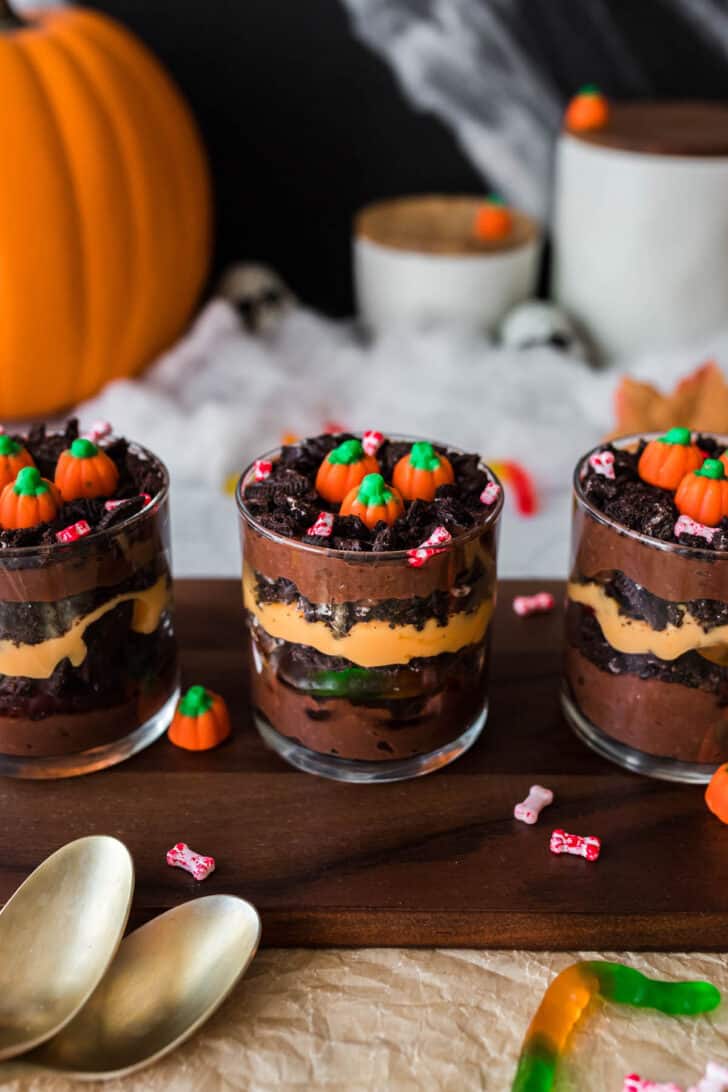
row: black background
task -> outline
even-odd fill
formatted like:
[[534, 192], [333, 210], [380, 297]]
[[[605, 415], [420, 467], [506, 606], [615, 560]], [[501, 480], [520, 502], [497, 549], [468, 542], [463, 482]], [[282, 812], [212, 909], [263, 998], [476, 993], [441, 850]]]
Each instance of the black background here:
[[[485, 182], [471, 167], [443, 123], [408, 107], [387, 65], [352, 37], [346, 12], [337, 0], [101, 0], [90, 5], [116, 17], [137, 33], [165, 63], [188, 98], [202, 130], [212, 165], [217, 220], [215, 270], [238, 258], [272, 263], [305, 302], [335, 315], [350, 312], [349, 232], [352, 213], [368, 200], [406, 192], [481, 192]], [[726, 65], [716, 46], [702, 43], [688, 30], [675, 6], [655, 0], [621, 0], [609, 3], [609, 11], [632, 57], [606, 46], [591, 0], [512, 0], [514, 18], [537, 64], [547, 68], [566, 100], [580, 84], [594, 81], [614, 96], [728, 97]], [[418, 0], [401, 0], [418, 9]]]

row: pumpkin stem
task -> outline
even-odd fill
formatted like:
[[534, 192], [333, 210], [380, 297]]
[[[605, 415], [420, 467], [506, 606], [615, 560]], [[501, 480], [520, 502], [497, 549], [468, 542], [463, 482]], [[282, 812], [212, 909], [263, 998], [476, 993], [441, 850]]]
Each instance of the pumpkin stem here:
[[351, 439], [343, 442], [331, 451], [327, 459], [331, 464], [350, 465], [360, 461], [363, 457], [364, 453], [360, 440], [356, 439]]
[[491, 192], [486, 199], [487, 204], [492, 205], [501, 206], [505, 206], [506, 203], [504, 199], [500, 194], [495, 192]]
[[579, 90], [578, 94], [587, 96], [594, 95], [601, 95], [601, 89], [595, 83], [590, 83], [582, 86]]
[[0, 434], [0, 456], [5, 456], [18, 454], [21, 449], [21, 445], [14, 440], [9, 435], [2, 433], [4, 434]]
[[14, 492], [19, 495], [36, 496], [48, 492], [48, 485], [44, 482], [38, 469], [34, 467], [26, 467], [20, 470], [15, 480], [13, 487]]
[[194, 718], [200, 716], [209, 710], [213, 703], [213, 698], [203, 685], [193, 685], [187, 691], [179, 703], [179, 711], [185, 716], [193, 717]]
[[695, 471], [695, 475], [715, 480], [721, 480], [725, 478], [725, 469], [723, 464], [720, 460], [714, 459], [706, 459], [701, 468]]
[[681, 427], [673, 427], [660, 439], [664, 443], [686, 446], [691, 443], [691, 433], [689, 429]]
[[392, 493], [387, 487], [382, 475], [377, 473], [372, 473], [365, 476], [362, 481], [359, 490], [357, 498], [360, 503], [370, 506], [386, 505], [392, 498]]
[[16, 14], [7, 0], [0, 0], [0, 30], [8, 30], [22, 28], [25, 24], [22, 19]]
[[71, 443], [70, 452], [75, 458], [83, 459], [95, 457], [98, 453], [98, 447], [91, 441], [85, 438], [77, 438]]
[[413, 443], [410, 454], [410, 463], [415, 469], [433, 472], [440, 466], [440, 459], [433, 447], [429, 442], [420, 441]]

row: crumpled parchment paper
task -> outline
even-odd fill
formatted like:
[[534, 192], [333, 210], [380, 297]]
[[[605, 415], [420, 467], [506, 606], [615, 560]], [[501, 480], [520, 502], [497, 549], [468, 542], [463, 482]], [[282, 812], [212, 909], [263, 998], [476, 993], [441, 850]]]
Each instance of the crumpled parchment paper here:
[[[226, 1004], [192, 1040], [154, 1066], [128, 1078], [84, 1087], [105, 1092], [191, 1092], [321, 1090], [426, 1092], [430, 1090], [508, 1092], [524, 1032], [552, 976], [578, 958], [620, 959], [655, 977], [708, 979], [724, 992], [725, 1002], [711, 1015], [694, 1018], [676, 1018], [620, 1006], [596, 1004], [579, 1025], [557, 1079], [557, 1092], [621, 1092], [623, 1076], [633, 1071], [654, 1080], [674, 1080], [685, 1088], [703, 1074], [707, 1059], [728, 1061], [728, 956], [721, 954], [626, 954], [498, 952], [469, 950], [433, 950], [364, 949], [360, 950], [263, 950]], [[17, 1063], [0, 1068], [0, 1086], [8, 1092], [72, 1092], [82, 1086], [66, 1079], [24, 1071]]]

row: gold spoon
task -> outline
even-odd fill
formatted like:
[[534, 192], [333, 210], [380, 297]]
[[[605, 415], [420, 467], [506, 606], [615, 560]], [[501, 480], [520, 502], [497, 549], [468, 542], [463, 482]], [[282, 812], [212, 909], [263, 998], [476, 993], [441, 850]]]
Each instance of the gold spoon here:
[[0, 912], [0, 1059], [9, 1059], [50, 1039], [74, 1017], [97, 987], [116, 952], [126, 927], [134, 886], [134, 872], [131, 857], [122, 842], [107, 836], [88, 836], [69, 843], [47, 858], [22, 884]]
[[156, 1061], [192, 1035], [220, 1005], [252, 961], [260, 940], [260, 921], [254, 906], [234, 896], [217, 894], [196, 899], [179, 906], [154, 919], [126, 937], [114, 961], [88, 1003], [59, 1035], [22, 1060], [30, 1064], [60, 1071], [79, 1080], [104, 1079], [126, 1075]]

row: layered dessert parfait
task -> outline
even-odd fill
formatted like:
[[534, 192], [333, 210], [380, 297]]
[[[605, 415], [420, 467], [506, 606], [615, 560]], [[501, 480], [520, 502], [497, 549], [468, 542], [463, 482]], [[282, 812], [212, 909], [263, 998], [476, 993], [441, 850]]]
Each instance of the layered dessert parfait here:
[[39, 424], [26, 435], [0, 434], [0, 773], [29, 777], [71, 776], [120, 761], [161, 734], [171, 718], [177, 696], [177, 655], [173, 628], [168, 533], [167, 473], [162, 463], [144, 448], [112, 435], [108, 426], [100, 426], [92, 438], [80, 436], [75, 419], [58, 432]]
[[438, 445], [369, 434], [318, 436], [283, 448], [259, 460], [242, 475], [238, 493], [243, 551], [243, 587], [253, 703], [258, 730], [269, 745], [298, 767], [341, 780], [384, 781], [416, 776], [450, 762], [474, 742], [486, 721], [490, 626], [495, 597], [497, 532], [502, 503], [501, 486], [476, 455]]
[[366, 325], [378, 331], [391, 325], [449, 321], [480, 329], [493, 329], [510, 308], [533, 294], [537, 279], [541, 246], [541, 225], [524, 213], [508, 207], [495, 195], [489, 197], [424, 195], [393, 199], [366, 206], [354, 219], [354, 278], [359, 313]]
[[571, 573], [568, 585], [564, 709], [574, 728], [595, 750], [635, 770], [672, 780], [707, 781], [717, 765], [728, 760], [728, 458], [725, 438], [674, 428], [664, 434], [623, 439], [589, 453], [577, 466], [574, 482], [575, 493]]
[[[728, 102], [683, 101], [607, 101], [595, 87], [587, 87], [571, 102], [557, 146], [554, 208], [552, 285], [555, 299], [578, 320], [605, 358], [682, 345], [723, 328], [728, 304]], [[689, 203], [690, 217], [679, 215]]]

